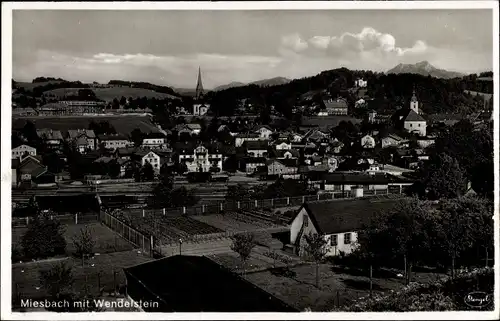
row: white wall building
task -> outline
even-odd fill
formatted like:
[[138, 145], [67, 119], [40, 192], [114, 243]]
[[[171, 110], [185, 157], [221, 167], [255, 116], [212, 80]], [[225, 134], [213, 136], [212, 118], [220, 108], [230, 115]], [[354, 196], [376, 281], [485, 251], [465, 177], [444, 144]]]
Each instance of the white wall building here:
[[26, 154], [33, 156], [35, 156], [37, 155], [36, 148], [30, 146], [25, 144], [18, 146], [17, 147], [12, 149], [12, 159], [20, 159]]

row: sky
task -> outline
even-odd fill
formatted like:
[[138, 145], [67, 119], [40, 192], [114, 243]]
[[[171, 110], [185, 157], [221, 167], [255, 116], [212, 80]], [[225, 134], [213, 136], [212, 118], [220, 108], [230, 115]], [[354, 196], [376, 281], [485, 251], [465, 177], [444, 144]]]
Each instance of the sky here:
[[97, 81], [103, 83], [112, 79], [142, 81], [182, 88], [195, 88], [199, 66], [202, 70], [203, 86], [208, 89], [233, 82], [247, 82], [276, 77], [298, 78], [314, 75], [322, 71], [342, 67], [380, 71], [386, 71], [400, 63], [414, 63], [426, 60], [438, 68], [468, 73], [485, 71], [493, 69], [492, 10], [448, 10], [376, 10], [259, 11], [175, 11], [17, 10], [13, 12], [13, 78], [17, 81], [30, 81], [37, 76], [60, 77], [67, 80], [87, 82]]

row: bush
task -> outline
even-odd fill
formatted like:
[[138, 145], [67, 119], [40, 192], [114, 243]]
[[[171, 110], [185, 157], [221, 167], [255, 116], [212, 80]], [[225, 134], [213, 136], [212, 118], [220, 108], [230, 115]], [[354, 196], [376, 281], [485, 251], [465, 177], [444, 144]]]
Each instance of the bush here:
[[26, 258], [31, 259], [40, 259], [65, 254], [66, 246], [66, 241], [63, 235], [63, 229], [59, 221], [50, 219], [49, 213], [42, 213], [34, 218], [28, 227], [28, 229], [23, 237], [22, 242], [23, 251]]

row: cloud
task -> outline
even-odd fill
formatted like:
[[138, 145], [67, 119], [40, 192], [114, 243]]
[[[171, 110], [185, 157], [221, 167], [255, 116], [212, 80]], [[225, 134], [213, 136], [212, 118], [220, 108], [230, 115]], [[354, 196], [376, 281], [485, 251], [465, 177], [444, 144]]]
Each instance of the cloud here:
[[427, 44], [422, 40], [417, 40], [412, 47], [398, 47], [394, 36], [390, 34], [381, 32], [371, 27], [365, 27], [358, 33], [354, 33], [346, 32], [339, 35], [327, 36], [321, 35], [317, 35], [307, 39], [302, 39], [297, 33], [289, 35], [283, 37], [281, 43], [282, 48], [295, 51], [304, 55], [317, 55], [319, 52], [332, 57], [339, 57], [350, 55], [356, 55], [368, 52], [376, 53], [380, 56], [402, 56], [412, 54], [424, 54], [428, 49]]
[[300, 35], [296, 33], [295, 34], [287, 35], [282, 37], [281, 42], [282, 46], [285, 48], [290, 49], [297, 52], [300, 52], [307, 49], [309, 46], [307, 42], [301, 39]]

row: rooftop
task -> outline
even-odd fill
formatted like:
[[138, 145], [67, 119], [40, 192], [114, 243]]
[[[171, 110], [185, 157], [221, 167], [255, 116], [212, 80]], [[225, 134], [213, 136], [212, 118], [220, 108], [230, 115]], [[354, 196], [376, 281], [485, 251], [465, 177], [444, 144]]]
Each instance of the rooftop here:
[[154, 312], [294, 312], [295, 310], [280, 300], [206, 257], [196, 256], [182, 256], [178, 255], [124, 269], [129, 285], [129, 295], [135, 300], [148, 300], [153, 297], [160, 302], [159, 308]]
[[329, 234], [359, 231], [367, 224], [369, 224], [372, 218], [381, 211], [387, 211], [394, 207], [395, 204], [405, 197], [398, 195], [389, 195], [391, 196], [359, 198], [344, 200], [335, 200], [308, 202], [303, 204], [318, 232], [322, 234]]

